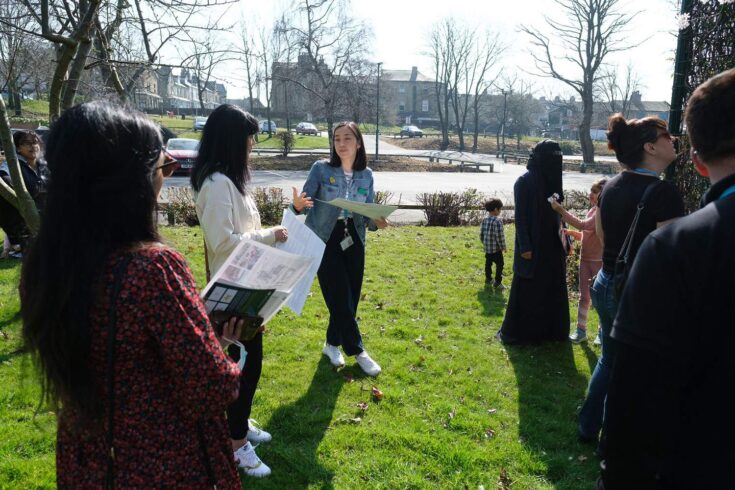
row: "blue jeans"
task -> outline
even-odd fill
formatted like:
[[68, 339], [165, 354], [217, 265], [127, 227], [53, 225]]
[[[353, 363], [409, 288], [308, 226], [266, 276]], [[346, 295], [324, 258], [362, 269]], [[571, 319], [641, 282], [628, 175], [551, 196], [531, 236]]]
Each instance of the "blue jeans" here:
[[600, 270], [591, 289], [591, 300], [599, 316], [602, 346], [601, 353], [590, 380], [587, 396], [579, 414], [578, 427], [579, 435], [583, 438], [592, 440], [598, 436], [603, 424], [606, 397], [608, 392], [610, 375], [615, 356], [616, 348], [615, 341], [610, 336], [618, 305], [614, 297], [613, 276]]

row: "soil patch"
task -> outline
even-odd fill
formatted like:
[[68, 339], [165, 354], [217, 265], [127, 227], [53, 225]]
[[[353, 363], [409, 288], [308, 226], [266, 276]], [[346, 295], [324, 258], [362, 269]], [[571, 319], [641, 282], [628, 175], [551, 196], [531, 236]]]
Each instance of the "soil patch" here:
[[[460, 172], [460, 167], [441, 163], [433, 163], [423, 160], [406, 157], [386, 157], [378, 162], [369, 161], [367, 166], [376, 171], [399, 172]], [[293, 170], [308, 171], [319, 157], [315, 155], [298, 155], [289, 157], [275, 156], [251, 156], [249, 162], [253, 170]], [[464, 167], [464, 173], [477, 172], [477, 170]]]

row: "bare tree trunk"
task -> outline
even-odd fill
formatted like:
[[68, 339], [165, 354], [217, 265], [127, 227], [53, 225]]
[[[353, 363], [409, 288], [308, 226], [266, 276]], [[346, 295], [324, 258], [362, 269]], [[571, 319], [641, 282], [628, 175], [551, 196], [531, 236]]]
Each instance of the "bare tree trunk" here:
[[61, 97], [65, 82], [67, 71], [73, 60], [74, 55], [77, 49], [76, 45], [72, 46], [66, 44], [61, 47], [59, 57], [49, 91], [49, 122], [53, 123], [61, 115]]
[[64, 88], [61, 104], [61, 109], [66, 110], [74, 105], [74, 100], [87, 59], [92, 46], [90, 39], [86, 38], [79, 43], [76, 54], [69, 71], [69, 75]]
[[12, 138], [6, 107], [3, 98], [0, 96], [0, 142], [5, 150], [6, 160], [8, 164], [11, 181], [13, 184], [13, 189], [9, 188], [1, 178], [0, 181], [0, 195], [9, 201], [13, 206], [17, 208], [29, 229], [33, 235], [37, 234], [40, 226], [40, 217], [34, 201], [28, 192], [23, 179]]
[[579, 139], [581, 146], [584, 164], [594, 164], [594, 148], [590, 133], [591, 122], [593, 114], [593, 103], [591, 93], [586, 101], [585, 99], [584, 103], [583, 118], [578, 128], [579, 132]]
[[473, 134], [473, 140], [472, 153], [476, 153], [478, 148], [479, 123], [479, 99], [476, 95], [473, 101], [473, 123], [474, 127]]

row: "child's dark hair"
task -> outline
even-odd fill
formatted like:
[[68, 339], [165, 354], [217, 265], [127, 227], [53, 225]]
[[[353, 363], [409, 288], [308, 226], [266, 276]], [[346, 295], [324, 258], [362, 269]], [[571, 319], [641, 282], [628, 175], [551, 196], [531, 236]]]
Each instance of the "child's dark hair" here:
[[494, 211], [503, 207], [503, 205], [502, 201], [496, 198], [492, 198], [492, 199], [487, 200], [484, 205], [486, 212], [490, 212]]

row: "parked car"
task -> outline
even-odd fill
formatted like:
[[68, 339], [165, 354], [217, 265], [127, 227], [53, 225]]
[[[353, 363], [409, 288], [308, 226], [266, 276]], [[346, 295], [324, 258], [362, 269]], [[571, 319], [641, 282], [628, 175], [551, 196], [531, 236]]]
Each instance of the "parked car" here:
[[199, 130], [203, 130], [204, 127], [207, 121], [207, 117], [195, 117], [193, 125], [193, 129], [195, 132]]
[[314, 124], [307, 122], [302, 122], [297, 125], [295, 130], [296, 134], [309, 135], [318, 135], [319, 131]]
[[194, 139], [184, 138], [170, 138], [167, 143], [166, 149], [169, 154], [177, 160], [179, 161], [179, 165], [173, 174], [183, 174], [187, 175], [191, 173], [191, 170], [198, 155], [199, 141]]
[[411, 138], [416, 137], [423, 137], [423, 131], [416, 126], [410, 125], [406, 125], [401, 128], [399, 135], [402, 137], [406, 136]]
[[[273, 121], [264, 121], [266, 120], [259, 122], [259, 128], [261, 133], [266, 133], [268, 132], [275, 133], [277, 129], [277, 124]], [[269, 127], [269, 123], [270, 125], [270, 130]]]

